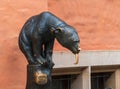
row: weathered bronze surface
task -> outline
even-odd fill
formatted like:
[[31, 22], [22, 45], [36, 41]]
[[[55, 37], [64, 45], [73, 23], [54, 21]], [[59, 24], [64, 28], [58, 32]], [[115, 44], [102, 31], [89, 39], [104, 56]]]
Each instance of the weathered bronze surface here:
[[21, 50], [25, 56], [28, 62], [27, 71], [27, 82], [26, 89], [51, 89], [51, 74], [54, 64], [52, 60], [53, 47], [54, 43], [54, 39], [56, 38], [59, 43], [63, 46], [67, 48], [71, 51], [76, 55], [76, 60], [75, 64], [79, 63], [78, 62], [78, 54], [80, 50], [79, 46], [80, 40], [75, 28], [74, 28], [63, 21], [51, 13], [49, 12], [43, 12], [43, 13], [33, 16], [27, 20], [27, 21], [24, 25], [19, 35], [19, 46]]

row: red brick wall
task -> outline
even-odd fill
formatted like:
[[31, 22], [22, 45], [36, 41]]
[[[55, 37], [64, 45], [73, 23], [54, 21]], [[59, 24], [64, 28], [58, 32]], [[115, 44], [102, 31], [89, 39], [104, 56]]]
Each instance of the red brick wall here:
[[[24, 56], [23, 56], [18, 47], [17, 40], [18, 42], [18, 35], [21, 28], [26, 20], [31, 16], [39, 13], [43, 11], [48, 10], [52, 12], [59, 17], [76, 28], [81, 38], [81, 48], [84, 50], [120, 50], [120, 34], [120, 5], [120, 1], [118, 0], [34, 0], [36, 1], [30, 0], [1, 0], [0, 7], [0, 18], [1, 16], [0, 23], [0, 89], [24, 89], [26, 80], [26, 65], [27, 63]], [[56, 41], [55, 44], [54, 50], [57, 51], [65, 51], [67, 50], [57, 43]]]
[[29, 17], [35, 14], [37, 14], [41, 12], [42, 11], [47, 10], [47, 0], [1, 0], [0, 3], [0, 38], [0, 89], [25, 89], [26, 77], [26, 65], [27, 63], [24, 57], [20, 51], [19, 52], [18, 43], [18, 35], [20, 30], [22, 26]]
[[[120, 49], [120, 23], [120, 1], [118, 0], [48, 0], [48, 10], [49, 10], [53, 12], [58, 16], [65, 20], [67, 22], [74, 26], [77, 30], [78, 31], [81, 38], [81, 48], [84, 50], [111, 50]], [[58, 50], [60, 49], [58, 48], [57, 48]]]

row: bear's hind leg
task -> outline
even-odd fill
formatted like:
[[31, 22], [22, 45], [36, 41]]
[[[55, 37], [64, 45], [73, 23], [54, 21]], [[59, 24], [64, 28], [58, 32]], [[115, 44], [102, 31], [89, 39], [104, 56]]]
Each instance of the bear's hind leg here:
[[28, 63], [31, 64], [35, 64], [34, 58], [31, 46], [30, 42], [29, 42], [25, 36], [24, 37], [23, 39], [22, 35], [20, 35], [19, 40], [19, 47], [20, 49], [23, 53], [27, 59]]

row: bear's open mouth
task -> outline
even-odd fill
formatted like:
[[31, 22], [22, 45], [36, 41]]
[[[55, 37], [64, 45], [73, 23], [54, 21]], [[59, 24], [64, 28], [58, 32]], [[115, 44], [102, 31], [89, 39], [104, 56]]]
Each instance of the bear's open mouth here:
[[78, 54], [80, 52], [81, 48], [74, 48], [76, 47], [72, 48], [72, 50], [71, 50], [74, 54]]

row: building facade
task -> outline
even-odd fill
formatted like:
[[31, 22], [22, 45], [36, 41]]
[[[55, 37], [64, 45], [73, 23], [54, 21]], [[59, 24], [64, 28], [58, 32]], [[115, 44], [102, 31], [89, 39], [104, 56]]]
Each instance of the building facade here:
[[[115, 50], [113, 51], [81, 51], [80, 55], [79, 53], [80, 59], [79, 57], [79, 62], [76, 66], [74, 63], [74, 55], [71, 55], [73, 54], [67, 52], [61, 53], [59, 52], [55, 53], [54, 58], [55, 64], [56, 64], [53, 71], [53, 82], [54, 80], [54, 76], [58, 76], [60, 76], [62, 80], [61, 74], [63, 76], [63, 80], [66, 79], [67, 84], [65, 85], [68, 86], [69, 84], [69, 87], [57, 88], [60, 89], [119, 89], [120, 87], [119, 83], [120, 81], [120, 51]], [[64, 78], [65, 74], [68, 77]], [[58, 77], [58, 81], [59, 81], [59, 77]], [[64, 84], [64, 81], [62, 81], [63, 82]]]

